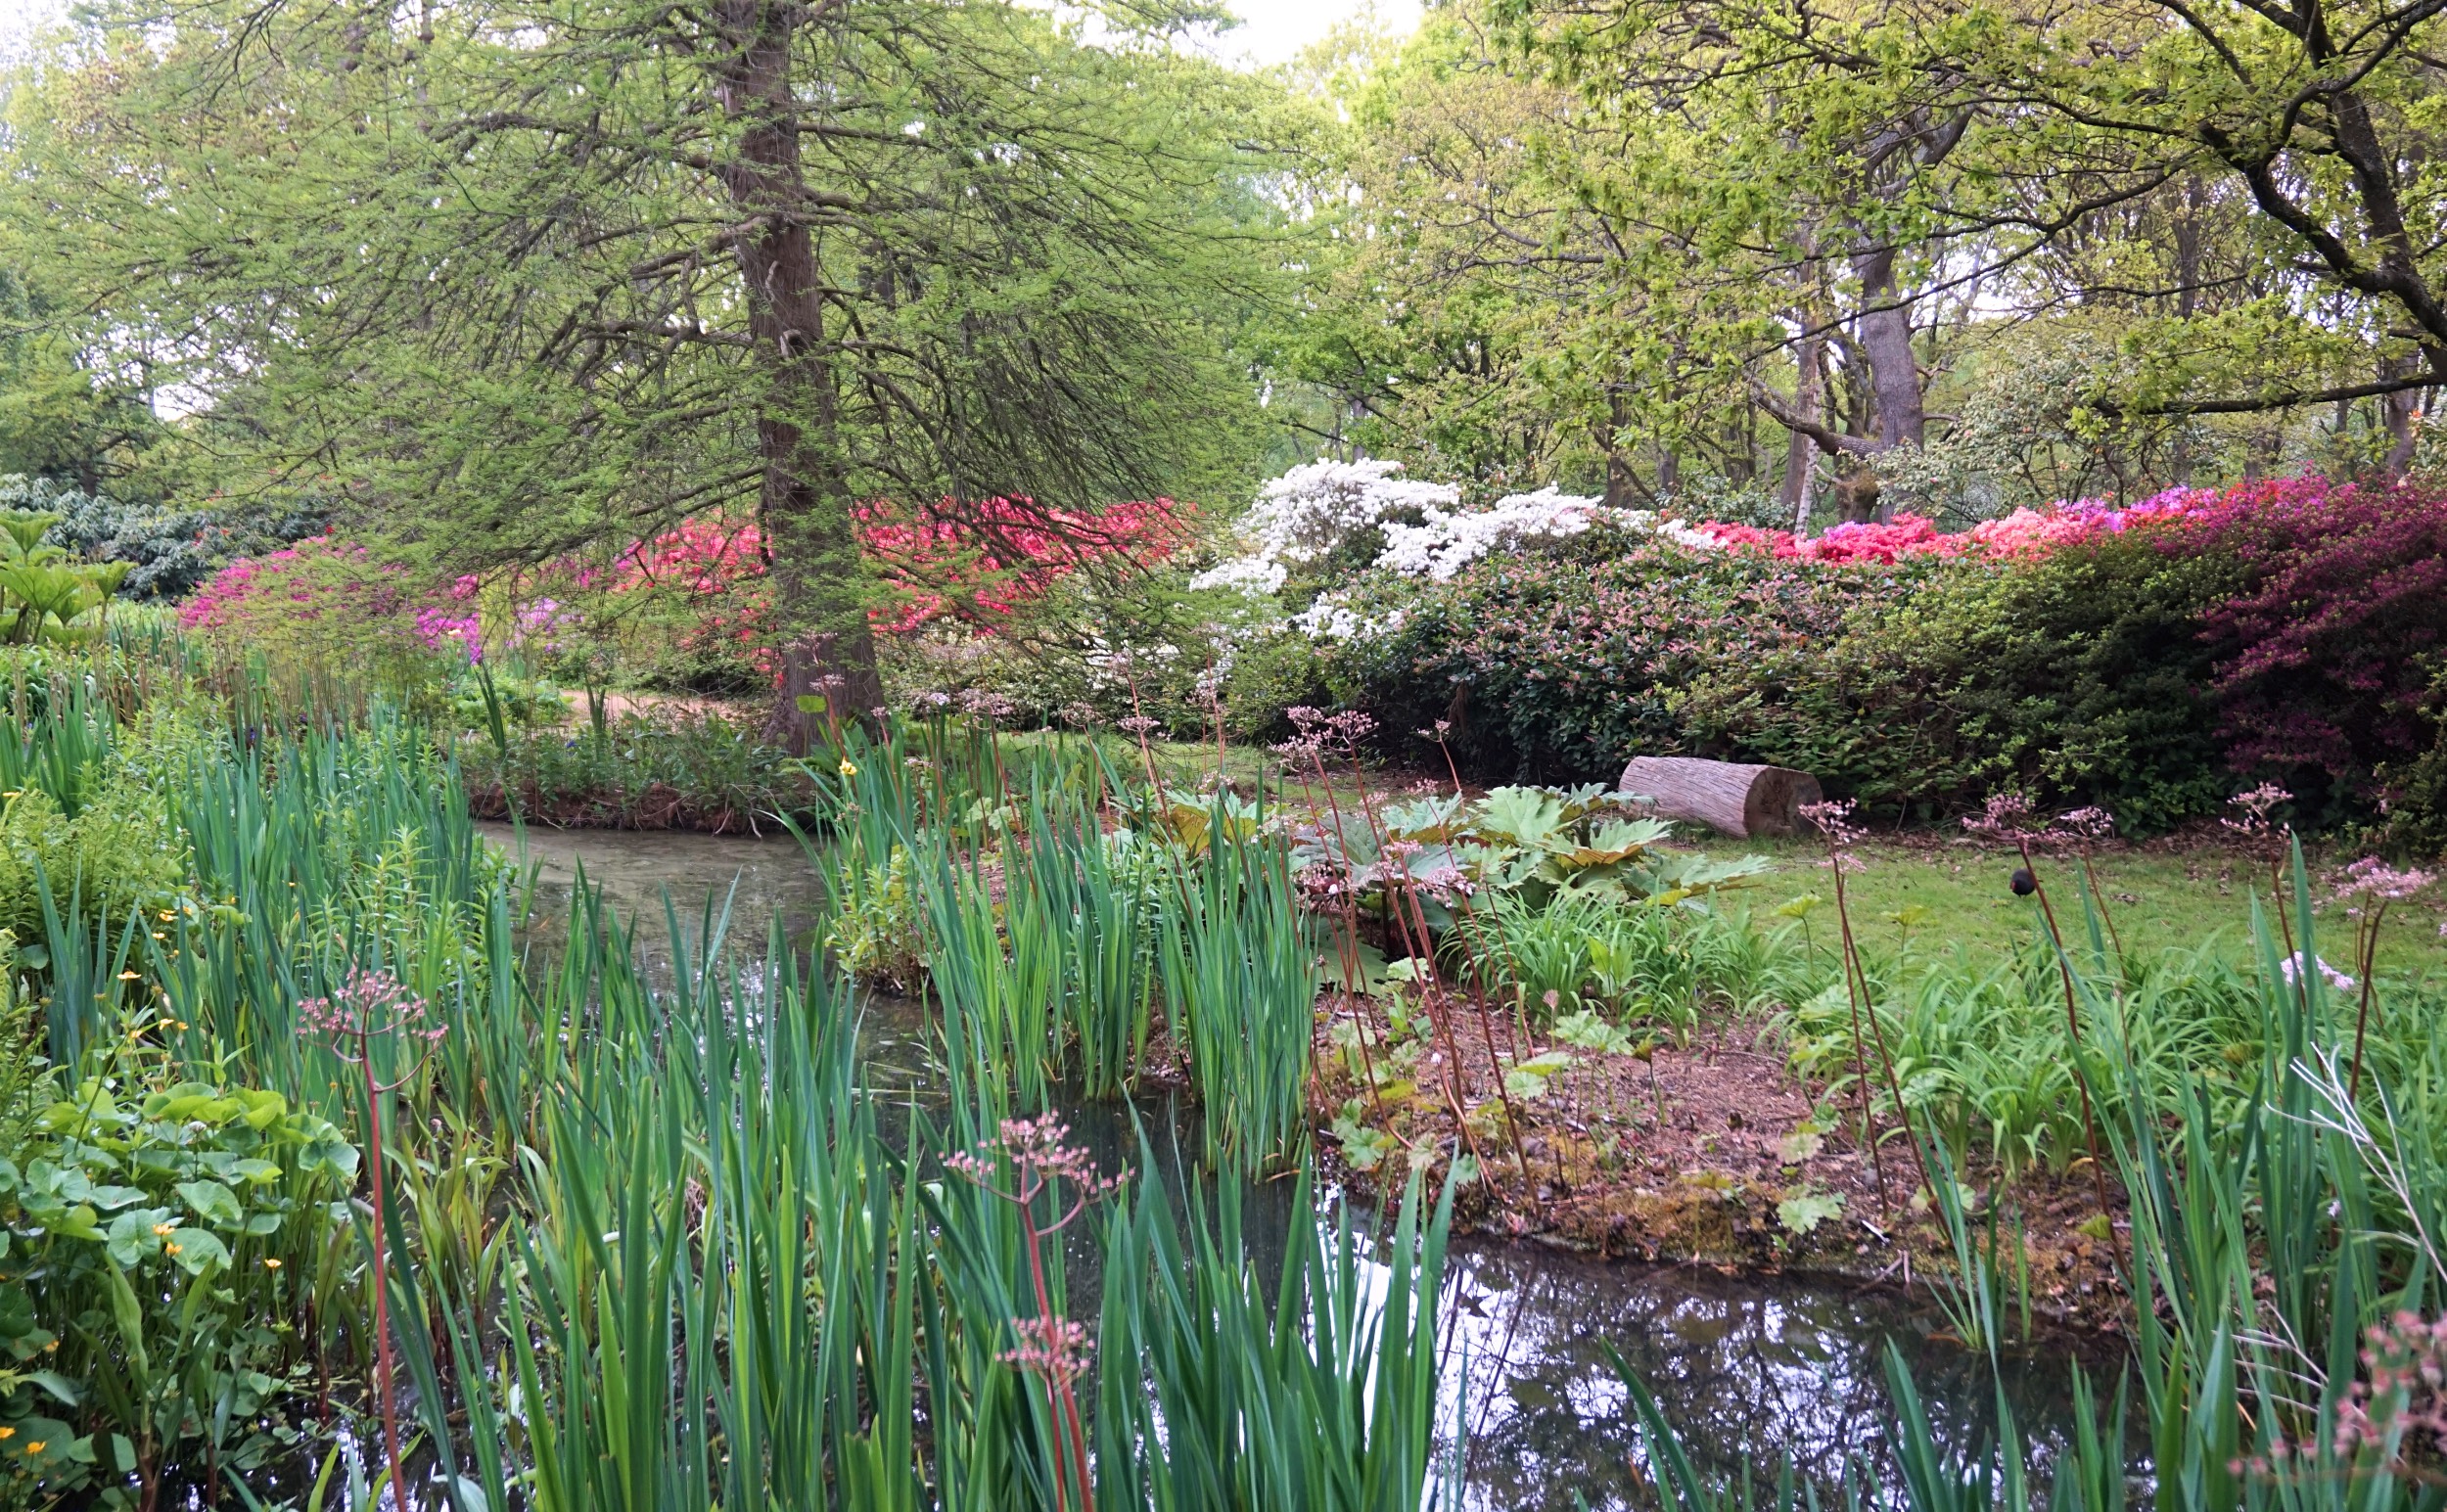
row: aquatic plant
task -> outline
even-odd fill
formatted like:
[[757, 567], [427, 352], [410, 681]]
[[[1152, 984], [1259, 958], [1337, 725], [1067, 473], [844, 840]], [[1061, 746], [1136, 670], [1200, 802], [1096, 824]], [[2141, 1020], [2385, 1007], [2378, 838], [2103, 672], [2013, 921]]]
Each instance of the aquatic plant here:
[[1220, 1168], [1250, 1174], [1294, 1165], [1307, 1140], [1306, 1097], [1315, 1026], [1316, 949], [1294, 901], [1289, 856], [1264, 836], [1235, 841], [1221, 825], [1204, 866], [1169, 893], [1157, 933], [1157, 957], [1168, 1024], [1188, 1052], [1191, 1077], [1204, 1108], [1208, 1160]]

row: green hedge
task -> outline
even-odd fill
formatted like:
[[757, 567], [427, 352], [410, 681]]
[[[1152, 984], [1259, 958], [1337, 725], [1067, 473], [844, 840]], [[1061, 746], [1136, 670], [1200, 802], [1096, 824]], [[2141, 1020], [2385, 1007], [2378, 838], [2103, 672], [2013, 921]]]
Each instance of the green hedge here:
[[2206, 690], [2211, 668], [2199, 616], [2235, 591], [2235, 572], [2214, 558], [2169, 554], [2138, 534], [2104, 537], [2032, 562], [1920, 558], [1896, 564], [1825, 564], [1650, 545], [1604, 562], [1496, 561], [1450, 583], [1370, 580], [1365, 600], [1386, 631], [1348, 642], [1331, 653], [1337, 679], [1395, 732], [1450, 719], [1457, 750], [1481, 777], [1608, 780], [1632, 755], [1692, 755], [1795, 765], [1874, 808], [1925, 817], [1969, 807], [2000, 787], [2020, 787], [2044, 802], [2104, 803], [2130, 828], [2156, 829], [2215, 810], [2233, 788]]

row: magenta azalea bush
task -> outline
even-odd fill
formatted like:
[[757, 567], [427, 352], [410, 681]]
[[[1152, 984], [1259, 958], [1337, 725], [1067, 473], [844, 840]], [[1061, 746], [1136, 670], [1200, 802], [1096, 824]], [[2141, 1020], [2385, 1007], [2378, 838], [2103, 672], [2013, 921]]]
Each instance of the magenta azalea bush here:
[[181, 626], [238, 646], [272, 654], [304, 654], [320, 660], [388, 655], [418, 639], [419, 618], [432, 607], [432, 597], [406, 566], [375, 557], [366, 546], [323, 535], [260, 557], [237, 559], [212, 575], [180, 610]]
[[2205, 503], [2190, 530], [2168, 541], [2170, 550], [2223, 555], [2239, 565], [2243, 587], [2204, 615], [2204, 633], [2217, 658], [2212, 683], [2232, 764], [2239, 771], [2269, 774], [2294, 787], [2362, 788], [2376, 769], [2413, 757], [2433, 743], [2436, 732], [2424, 714], [2438, 656], [2447, 646], [2447, 495], [2429, 488], [2332, 486], [2316, 480], [2289, 480], [2240, 487]]

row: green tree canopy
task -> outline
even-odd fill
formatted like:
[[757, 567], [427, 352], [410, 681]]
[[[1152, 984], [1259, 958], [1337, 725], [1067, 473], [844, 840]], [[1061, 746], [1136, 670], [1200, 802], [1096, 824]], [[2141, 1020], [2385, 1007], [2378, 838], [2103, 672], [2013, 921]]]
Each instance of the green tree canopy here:
[[755, 513], [764, 527], [789, 646], [782, 712], [823, 683], [861, 709], [879, 700], [853, 518], [860, 502], [1026, 498], [1062, 509], [1224, 485], [1260, 442], [1250, 384], [1231, 347], [1276, 258], [1258, 97], [1248, 82], [1163, 45], [1180, 12], [1101, 14], [1096, 38], [1036, 8], [909, 0], [726, 0], [700, 8], [610, 0], [426, 8], [388, 16], [342, 4], [208, 3], [168, 11], [121, 5], [55, 47], [14, 102], [18, 194], [57, 283], [80, 292], [81, 341], [101, 348], [139, 333], [159, 352], [156, 381], [186, 395], [195, 442], [258, 480], [333, 475], [359, 512], [455, 564], [531, 561], [715, 508]]

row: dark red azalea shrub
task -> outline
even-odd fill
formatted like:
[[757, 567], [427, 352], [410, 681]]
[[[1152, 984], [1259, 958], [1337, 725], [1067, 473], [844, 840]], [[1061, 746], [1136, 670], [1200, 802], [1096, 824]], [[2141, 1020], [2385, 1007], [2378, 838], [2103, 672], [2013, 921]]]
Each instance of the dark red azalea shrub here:
[[2447, 645], [2447, 494], [2432, 486], [2370, 487], [2297, 478], [2244, 485], [2218, 496], [2167, 539], [2168, 550], [2224, 555], [2240, 574], [2244, 588], [2204, 616], [2204, 633], [2216, 659], [2212, 684], [2231, 765], [2239, 773], [2274, 777], [2299, 793], [2323, 796], [2332, 813], [2377, 799], [2376, 771], [2428, 749], [2436, 733], [2423, 712], [2431, 688], [2434, 659]]

